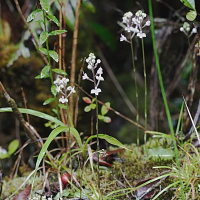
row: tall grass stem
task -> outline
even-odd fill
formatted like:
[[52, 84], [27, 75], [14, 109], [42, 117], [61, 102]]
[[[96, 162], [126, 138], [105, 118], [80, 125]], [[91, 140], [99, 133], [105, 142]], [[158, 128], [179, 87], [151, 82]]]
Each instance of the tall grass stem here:
[[[164, 103], [166, 112], [169, 125], [170, 130], [172, 137], [174, 149], [175, 153], [176, 161], [178, 168], [179, 174], [181, 174], [180, 161], [179, 162], [178, 149], [176, 144], [176, 140], [173, 127], [170, 113], [169, 109], [165, 92], [162, 78], [160, 66], [158, 54], [156, 44], [155, 34], [154, 29], [153, 12], [152, 8], [152, 4], [151, 0], [148, 0], [149, 10], [150, 19], [151, 23], [150, 27], [151, 27], [152, 40], [154, 53], [156, 64], [158, 75], [160, 85], [161, 89], [161, 91]], [[182, 199], [184, 199], [183, 182], [180, 175], [180, 177], [181, 193]]]

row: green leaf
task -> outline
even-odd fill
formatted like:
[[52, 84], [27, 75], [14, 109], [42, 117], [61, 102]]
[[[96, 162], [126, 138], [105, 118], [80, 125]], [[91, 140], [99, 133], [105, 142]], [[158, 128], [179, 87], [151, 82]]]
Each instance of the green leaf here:
[[103, 115], [107, 114], [107, 113], [109, 110], [110, 106], [110, 102], [106, 102], [108, 103], [104, 103], [106, 104], [102, 106], [101, 109], [101, 114]]
[[[115, 145], [122, 148], [129, 150], [129, 149], [120, 142], [115, 138], [111, 136], [104, 134], [98, 134], [99, 139], [100, 137], [100, 139], [104, 139], [109, 143], [113, 145]], [[96, 138], [97, 136], [97, 135], [92, 135], [94, 136], [90, 136], [85, 143], [84, 148], [82, 149], [86, 149], [86, 147], [89, 142], [92, 138]]]
[[91, 108], [91, 109], [95, 109], [96, 108], [96, 104], [93, 104], [93, 103], [89, 105]]
[[62, 197], [60, 192], [58, 192], [54, 198], [56, 200], [58, 200], [62, 198], [63, 197], [68, 197], [70, 193], [69, 190], [63, 190], [62, 195]]
[[104, 26], [101, 25], [101, 24], [93, 22], [89, 22], [88, 24], [90, 28], [94, 31], [109, 48], [113, 51], [116, 49], [116, 41], [115, 37], [109, 29]]
[[193, 0], [180, 0], [184, 5], [191, 9], [195, 10], [195, 1]]
[[10, 154], [8, 153], [4, 154], [0, 154], [0, 159], [3, 159], [11, 157], [10, 156]]
[[42, 78], [44, 78], [47, 74], [49, 77], [49, 71], [51, 66], [50, 65], [46, 65], [41, 71], [41, 75], [40, 73], [41, 77]]
[[148, 149], [148, 153], [149, 157], [153, 158], [154, 160], [157, 159], [169, 160], [173, 158], [175, 155], [174, 151], [171, 149], [170, 148], [166, 149], [165, 149], [161, 147], [155, 147], [157, 148]]
[[90, 11], [90, 12], [95, 13], [96, 10], [95, 7], [91, 2], [92, 1], [87, 0], [83, 0], [82, 3], [84, 7]]
[[92, 101], [92, 103], [94, 103], [96, 99], [97, 98], [93, 98]]
[[58, 95], [57, 94], [56, 87], [56, 85], [52, 85], [51, 88], [51, 92], [53, 95], [54, 96]]
[[[64, 123], [57, 119], [47, 114], [37, 111], [30, 109], [19, 108], [19, 110], [21, 113], [25, 113], [31, 115], [41, 118], [45, 119], [45, 120], [53, 122], [56, 124], [61, 126], [65, 126], [67, 129], [68, 132], [69, 130], [69, 129]], [[70, 129], [70, 133], [75, 137], [78, 144], [81, 149], [82, 147], [82, 142], [79, 134], [77, 130], [76, 129], [71, 127]], [[10, 108], [0, 108], [0, 112], [12, 112], [12, 109]]]
[[[57, 128], [52, 131], [48, 137], [41, 150], [38, 157], [35, 168], [35, 172], [34, 176], [35, 177], [37, 171], [40, 164], [42, 160], [45, 155], [45, 153], [47, 150], [50, 144], [58, 134], [64, 131], [69, 131], [69, 128], [66, 126], [61, 126]], [[34, 184], [34, 179], [36, 178], [34, 178], [32, 184], [33, 186]]]
[[90, 106], [86, 106], [84, 109], [85, 112], [87, 112], [91, 111], [91, 107]]
[[65, 30], [57, 30], [50, 32], [49, 35], [52, 36], [53, 36], [65, 33], [68, 31]]
[[59, 59], [59, 58], [58, 54], [54, 51], [53, 50], [49, 50], [48, 52], [51, 58], [53, 58], [53, 61], [54, 59], [57, 63]]
[[106, 123], [110, 123], [111, 122], [111, 118], [107, 116], [104, 116], [103, 121]]
[[53, 69], [51, 70], [58, 74], [64, 75], [68, 75], [67, 74], [64, 70], [56, 68], [57, 69]]
[[52, 102], [53, 100], [54, 102], [54, 98], [50, 98], [46, 100], [43, 104], [44, 105], [46, 105]]
[[40, 4], [43, 10], [46, 10], [44, 11], [49, 12], [50, 6], [49, 0], [40, 0]]
[[38, 9], [29, 14], [28, 19], [27, 17], [27, 22], [30, 22], [35, 19], [36, 15], [43, 10], [40, 9]]
[[41, 46], [47, 39], [48, 37], [49, 36], [47, 31], [43, 31], [40, 35], [39, 41]]
[[100, 139], [104, 139], [109, 143], [113, 145], [115, 145], [119, 147], [124, 148], [128, 150], [130, 150], [126, 147], [120, 142], [115, 138], [111, 136], [104, 134], [98, 134], [98, 136]]
[[45, 48], [42, 47], [38, 49], [43, 53], [43, 54], [48, 55], [48, 50]]
[[38, 75], [34, 78], [37, 79], [48, 78], [49, 76], [47, 73], [45, 76], [41, 77], [41, 75], [42, 74]]
[[104, 116], [100, 115], [98, 115], [98, 119], [101, 120], [105, 119], [104, 118]]
[[196, 18], [197, 14], [196, 10], [194, 11], [192, 10], [186, 14], [186, 18], [190, 21], [194, 21]]
[[67, 106], [63, 104], [58, 104], [59, 107], [65, 109], [67, 109]]
[[52, 21], [58, 26], [60, 26], [60, 23], [58, 19], [53, 15], [47, 15], [47, 19], [48, 18]]
[[11, 141], [8, 147], [8, 153], [11, 155], [18, 149], [19, 145], [19, 141], [15, 139], [14, 141], [13, 139], [12, 143]]

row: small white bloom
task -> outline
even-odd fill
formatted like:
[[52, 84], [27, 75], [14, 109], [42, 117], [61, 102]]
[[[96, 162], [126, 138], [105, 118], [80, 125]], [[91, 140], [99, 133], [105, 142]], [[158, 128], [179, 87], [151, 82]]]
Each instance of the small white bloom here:
[[59, 87], [56, 87], [56, 91], [59, 92], [61, 91], [61, 86], [57, 86]]
[[101, 75], [102, 73], [103, 75], [103, 70], [101, 66], [97, 71], [97, 74]]
[[185, 29], [188, 33], [190, 31], [190, 27], [188, 27]]
[[60, 85], [60, 80], [61, 82], [60, 78], [57, 78], [54, 82], [55, 85]]
[[92, 69], [92, 65], [88, 64], [87, 68], [90, 70]]
[[133, 31], [131, 32], [134, 32], [134, 28], [133, 27], [128, 25], [125, 29], [125, 31], [129, 32]]
[[82, 80], [83, 79], [84, 80], [89, 79], [88, 75], [87, 74], [83, 72]]
[[76, 93], [75, 88], [76, 87], [72, 87], [71, 90], [72, 93]]
[[195, 28], [193, 28], [191, 32], [191, 34], [196, 33], [197, 33], [197, 29]]
[[133, 28], [131, 25], [130, 27], [126, 27], [125, 30], [125, 31], [130, 32], [138, 33], [140, 31], [136, 28]]
[[180, 27], [180, 31], [183, 32], [184, 30], [184, 28], [182, 27]]
[[121, 33], [120, 41], [127, 41], [127, 38], [122, 34]]
[[69, 80], [68, 78], [62, 78], [61, 82], [66, 85], [68, 85], [66, 84], [70, 81]]
[[98, 95], [101, 91], [101, 89], [100, 88], [96, 88], [91, 90], [91, 94], [93, 94]]
[[63, 103], [67, 103], [68, 101], [68, 99], [63, 96], [59, 99], [59, 102]]
[[140, 33], [137, 33], [137, 36], [140, 38], [146, 37], [146, 34], [142, 32], [138, 32]]
[[129, 11], [130, 12], [126, 12], [124, 15], [125, 17], [130, 18], [132, 17], [133, 13]]
[[122, 19], [122, 22], [126, 24], [130, 23], [129, 22], [129, 19], [128, 18], [124, 16]]
[[71, 85], [70, 87], [69, 85], [67, 88], [67, 91], [71, 91], [72, 89]]
[[100, 75], [95, 77], [97, 78], [96, 79], [100, 81], [104, 81], [104, 78]]
[[146, 17], [146, 13], [142, 13], [142, 17], [145, 18]]
[[101, 60], [99, 59], [98, 58], [96, 63], [99, 63], [97, 64], [101, 63]]
[[75, 93], [76, 91], [75, 92], [75, 87], [68, 86], [67, 89], [69, 91], [71, 91], [71, 93]]
[[136, 18], [132, 18], [132, 22], [137, 25], [140, 25], [140, 21]]
[[150, 26], [150, 20], [147, 20], [145, 24], [145, 26]]

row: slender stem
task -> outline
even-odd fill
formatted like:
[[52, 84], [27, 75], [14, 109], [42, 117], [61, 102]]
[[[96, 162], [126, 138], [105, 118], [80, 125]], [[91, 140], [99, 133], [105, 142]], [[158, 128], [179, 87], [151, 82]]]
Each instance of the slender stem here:
[[[50, 71], [49, 69], [50, 75], [51, 84], [53, 87], [54, 82], [53, 84], [53, 78], [52, 69], [50, 56], [48, 53], [48, 60], [50, 67]], [[58, 101], [56, 97], [57, 96], [54, 96], [55, 106], [56, 104], [57, 116], [60, 121], [59, 109], [58, 105]], [[45, 31], [47, 31], [46, 22], [46, 14], [44, 10], [43, 12], [44, 26]], [[46, 45], [47, 51], [49, 51], [49, 47], [48, 38], [46, 41]]]
[[[136, 69], [134, 59], [134, 53], [132, 39], [130, 44], [131, 44], [132, 61], [133, 69], [134, 76], [135, 86], [136, 103], [136, 109], [137, 113], [136, 118], [136, 123], [139, 123], [139, 114], [138, 107], [139, 109], [139, 105], [138, 101], [139, 103], [138, 96], [137, 84], [136, 73]], [[139, 146], [140, 141], [139, 140], [139, 129], [137, 125], [136, 129], [137, 127], [137, 145]]]
[[[99, 149], [100, 151], [99, 144], [98, 129], [98, 101], [96, 93], [95, 95], [96, 111], [96, 127], [97, 143], [97, 184], [99, 191], [100, 189], [100, 181], [99, 166]], [[94, 84], [94, 88], [96, 88], [97, 83], [96, 82], [94, 69], [93, 67], [92, 72]]]
[[[169, 125], [170, 131], [172, 136], [173, 144], [175, 152], [175, 156], [177, 165], [178, 167], [179, 173], [181, 173], [180, 163], [178, 153], [178, 148], [177, 148], [175, 136], [173, 127], [170, 113], [168, 105], [164, 88], [161, 72], [160, 67], [159, 59], [157, 50], [156, 45], [155, 35], [154, 28], [153, 13], [152, 8], [152, 4], [151, 0], [148, 0], [149, 8], [149, 12], [151, 24], [151, 30], [152, 38], [154, 53], [156, 64], [157, 69], [158, 73], [159, 83], [160, 83], [161, 91], [165, 107], [166, 112]], [[181, 177], [179, 177], [180, 179], [181, 191], [182, 199], [184, 199], [183, 186], [183, 182]]]
[[[144, 94], [145, 92], [145, 97], [144, 102], [145, 100], [145, 106], [144, 104], [145, 108], [144, 110], [145, 114], [144, 112], [145, 116], [145, 130], [147, 127], [147, 85], [146, 72], [145, 59], [144, 46], [144, 42], [142, 37], [141, 41], [142, 39], [142, 47], [143, 61], [143, 66], [144, 70], [143, 68], [144, 73], [143, 71], [144, 75], [145, 89]], [[144, 143], [146, 143], [146, 131], [144, 134]]]
[[99, 151], [100, 147], [99, 149], [99, 144], [98, 129], [98, 104], [97, 95], [95, 96], [96, 108], [96, 128], [97, 142], [97, 178], [98, 176], [97, 181], [98, 188], [100, 191], [100, 182], [99, 167]]

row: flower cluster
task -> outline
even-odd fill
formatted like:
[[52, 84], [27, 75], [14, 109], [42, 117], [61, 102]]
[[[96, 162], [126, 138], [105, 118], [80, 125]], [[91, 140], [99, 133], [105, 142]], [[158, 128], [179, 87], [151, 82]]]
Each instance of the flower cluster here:
[[[147, 37], [145, 36], [147, 35], [143, 32], [142, 31], [143, 28], [147, 26], [150, 26], [150, 22], [148, 19], [144, 24], [144, 18], [146, 17], [146, 13], [144, 13], [140, 10], [136, 12], [135, 16], [133, 16], [132, 12], [128, 11], [130, 12], [125, 13], [122, 19], [123, 27], [124, 25], [124, 30], [129, 33], [130, 33], [130, 39], [132, 39], [135, 35], [136, 33], [139, 38]], [[121, 33], [120, 41], [125, 41], [130, 42], [127, 38], [127, 37], [122, 34]]]
[[102, 91], [100, 90], [102, 89], [98, 88], [100, 81], [104, 81], [104, 80], [103, 76], [102, 78], [103, 70], [100, 66], [98, 69], [95, 75], [95, 70], [97, 67], [99, 63], [100, 65], [101, 61], [102, 60], [98, 59], [96, 61], [96, 56], [92, 53], [90, 53], [88, 58], [86, 60], [87, 64], [88, 62], [87, 68], [92, 71], [93, 77], [93, 79], [90, 79], [86, 73], [84, 71], [83, 74], [82, 79], [84, 80], [88, 80], [94, 83], [95, 88], [91, 90], [91, 94], [99, 95], [98, 94]]
[[69, 81], [69, 79], [67, 78], [63, 78], [57, 77], [57, 78], [54, 82], [54, 83], [56, 86], [56, 90], [57, 92], [62, 94], [61, 99], [60, 97], [59, 102], [63, 103], [67, 103], [68, 102], [68, 98], [71, 94], [76, 92], [75, 89], [75, 87], [68, 86], [67, 88], [67, 85]]
[[180, 31], [184, 33], [186, 36], [190, 37], [193, 33], [197, 33], [196, 27], [195, 29], [194, 27], [191, 31], [190, 24], [188, 22], [184, 22], [182, 27], [180, 27]]

